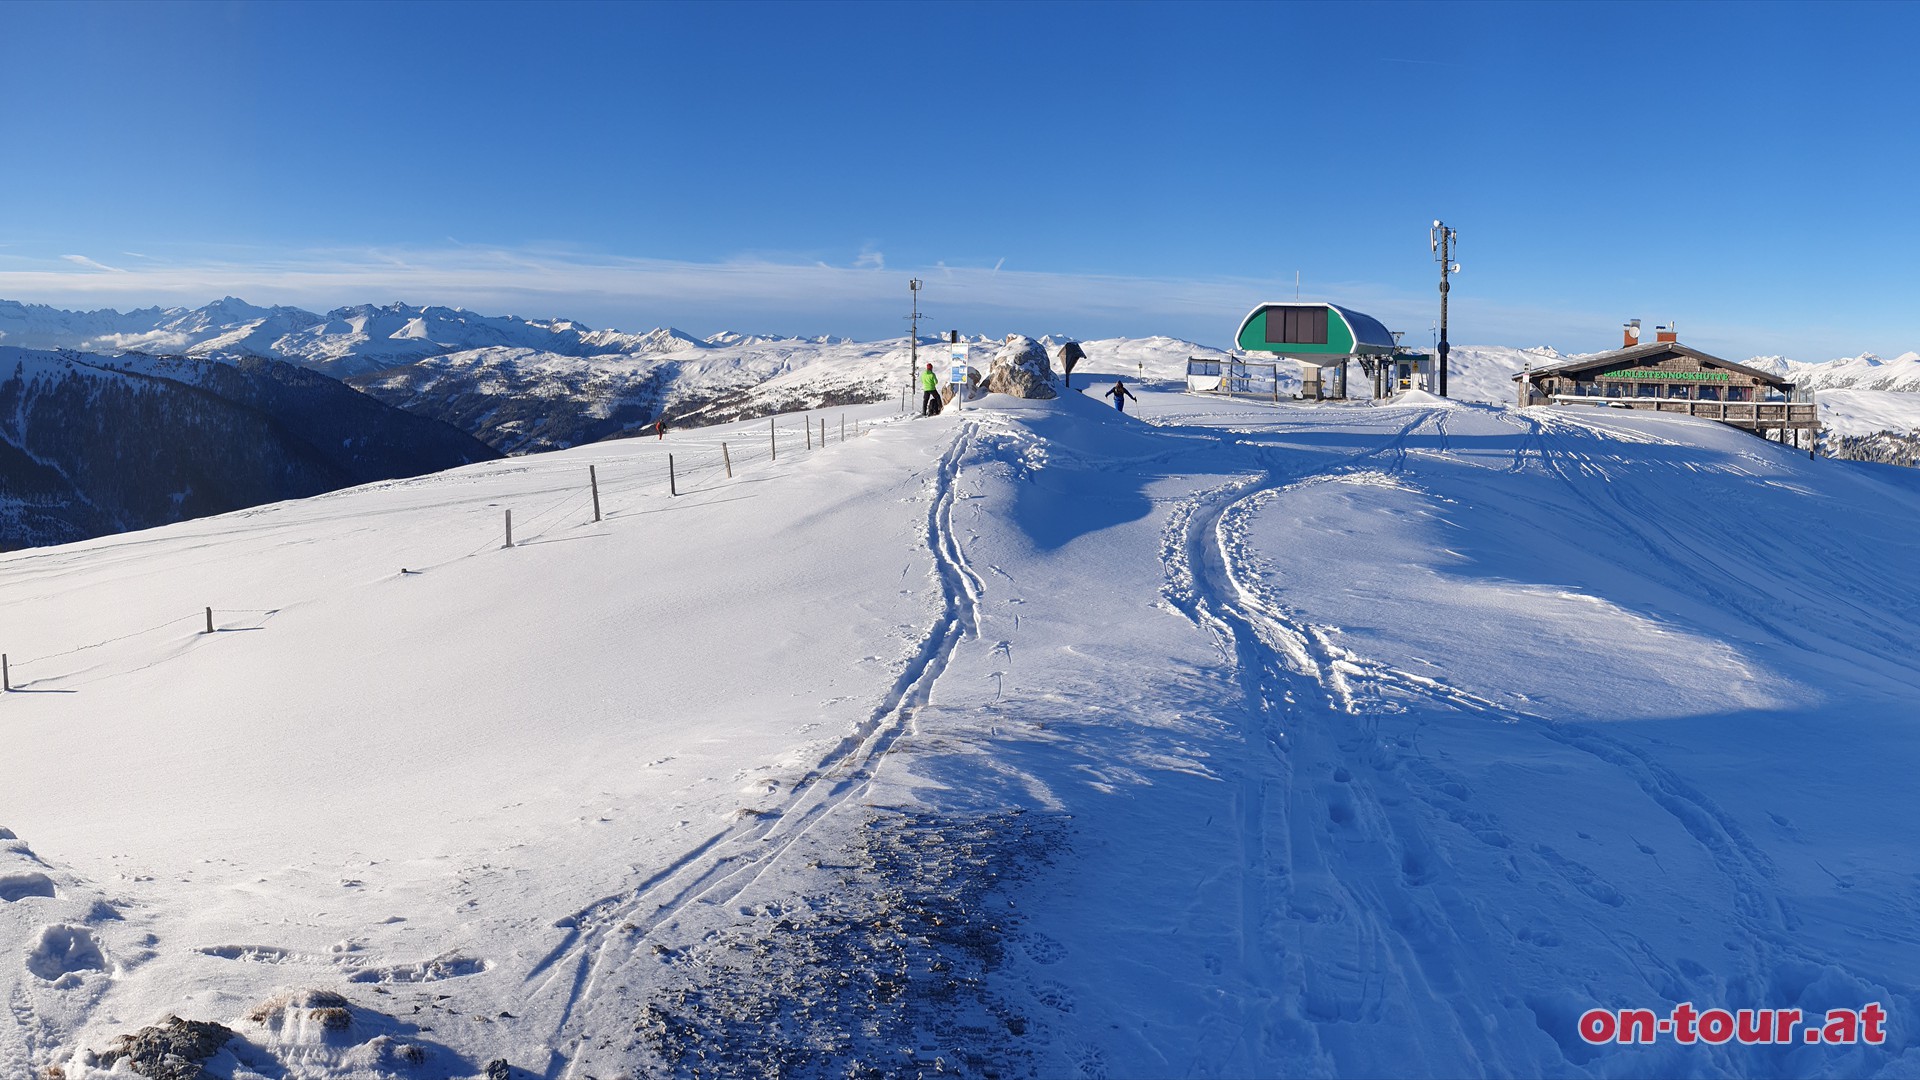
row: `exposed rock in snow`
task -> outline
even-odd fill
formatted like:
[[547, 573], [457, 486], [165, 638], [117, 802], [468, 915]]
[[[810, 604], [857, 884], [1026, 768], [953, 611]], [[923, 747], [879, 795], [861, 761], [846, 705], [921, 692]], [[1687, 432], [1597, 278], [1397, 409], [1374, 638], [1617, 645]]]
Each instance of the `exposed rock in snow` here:
[[1058, 396], [1047, 351], [1041, 343], [1023, 335], [1010, 335], [994, 357], [985, 388], [992, 393], [1001, 393], [1020, 398], [1037, 399], [1050, 399]]
[[236, 1036], [232, 1030], [213, 1022], [184, 1020], [177, 1016], [169, 1016], [165, 1022], [116, 1039], [114, 1047], [100, 1056], [100, 1064], [108, 1069], [124, 1058], [132, 1071], [151, 1080], [199, 1080], [210, 1075], [201, 1067]]

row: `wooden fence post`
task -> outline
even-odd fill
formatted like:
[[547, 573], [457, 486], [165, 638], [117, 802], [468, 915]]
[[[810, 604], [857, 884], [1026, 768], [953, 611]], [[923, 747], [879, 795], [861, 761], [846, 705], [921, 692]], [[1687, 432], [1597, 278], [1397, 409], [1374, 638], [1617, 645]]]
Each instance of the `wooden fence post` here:
[[820, 444], [823, 449], [827, 443], [827, 430], [824, 416], [819, 419], [820, 427]]
[[599, 523], [602, 519], [601, 509], [597, 485], [597, 472], [595, 466], [589, 465], [591, 490], [594, 515], [594, 522]]
[[214, 629], [212, 615], [212, 609], [208, 606], [205, 610], [206, 628], [205, 633], [210, 634], [214, 633]]
[[840, 433], [840, 440], [843, 444], [846, 440], [846, 431], [844, 414], [842, 414], [839, 421]]
[[11, 692], [10, 675], [6, 654], [0, 654], [0, 692]]
[[729, 454], [727, 444], [723, 441], [722, 445], [723, 457], [723, 462], [725, 465], [726, 476], [732, 479], [732, 473]]
[[775, 433], [775, 418], [770, 415], [769, 422], [770, 456], [770, 460], [777, 461], [777, 445]]
[[513, 548], [511, 509], [506, 509], [505, 514], [505, 548]]
[[803, 416], [803, 425], [805, 429], [806, 449], [810, 450], [813, 448], [812, 433], [812, 425], [811, 421], [805, 421]]
[[675, 478], [674, 461], [673, 454], [668, 454], [669, 468], [670, 496], [677, 496], [677, 486]]

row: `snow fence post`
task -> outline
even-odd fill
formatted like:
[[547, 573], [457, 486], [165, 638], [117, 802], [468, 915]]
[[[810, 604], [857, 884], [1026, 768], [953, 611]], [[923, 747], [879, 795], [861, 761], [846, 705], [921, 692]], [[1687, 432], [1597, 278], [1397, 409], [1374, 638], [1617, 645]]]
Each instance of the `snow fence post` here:
[[843, 412], [839, 420], [840, 434], [840, 440], [843, 444], [846, 440], [845, 417]]
[[726, 475], [729, 479], [733, 477], [730, 461], [730, 456], [727, 445], [723, 440], [721, 445], [722, 449]]
[[6, 654], [0, 654], [0, 692], [11, 692], [12, 688], [10, 684], [10, 671]]
[[673, 454], [668, 454], [669, 470], [669, 474], [670, 496], [677, 496], [677, 487], [675, 477]]
[[214, 633], [214, 629], [212, 616], [213, 610], [208, 606], [205, 610], [206, 629], [204, 633], [209, 634]]
[[809, 451], [813, 448], [812, 433], [812, 425], [811, 421], [805, 421], [803, 416], [803, 425], [805, 429], [806, 447]]
[[504, 548], [513, 548], [511, 509], [505, 510], [505, 541]]
[[599, 523], [602, 519], [601, 509], [597, 484], [597, 474], [596, 467], [590, 464], [589, 468], [594, 518], [594, 522]]
[[823, 449], [827, 443], [827, 429], [824, 416], [819, 419], [820, 427], [820, 444]]
[[770, 456], [770, 460], [777, 461], [777, 444], [775, 436], [775, 418], [770, 415], [769, 422]]

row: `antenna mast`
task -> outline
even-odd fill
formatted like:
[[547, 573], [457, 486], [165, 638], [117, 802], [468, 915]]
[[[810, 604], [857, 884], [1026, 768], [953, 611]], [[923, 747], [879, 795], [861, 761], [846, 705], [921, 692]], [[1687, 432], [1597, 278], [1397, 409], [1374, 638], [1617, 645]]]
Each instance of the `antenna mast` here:
[[912, 307], [910, 341], [910, 361], [908, 385], [908, 392], [912, 392], [919, 370], [917, 355], [917, 323], [921, 315], [917, 306], [918, 292], [923, 288], [923, 283], [920, 279], [914, 278], [909, 280], [913, 303]]
[[1448, 356], [1450, 348], [1447, 327], [1448, 318], [1449, 274], [1459, 272], [1459, 265], [1452, 260], [1457, 247], [1457, 232], [1439, 220], [1435, 220], [1430, 231], [1430, 245], [1441, 268], [1439, 288], [1441, 299], [1438, 348], [1438, 396], [1448, 397]]

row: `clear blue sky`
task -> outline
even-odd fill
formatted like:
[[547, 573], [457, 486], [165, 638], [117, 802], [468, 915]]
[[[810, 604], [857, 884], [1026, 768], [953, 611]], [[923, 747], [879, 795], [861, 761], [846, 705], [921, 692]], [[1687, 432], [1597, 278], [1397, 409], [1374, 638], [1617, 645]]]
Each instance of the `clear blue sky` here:
[[1254, 303], [1301, 293], [1374, 312], [1414, 342], [1430, 341], [1438, 301], [1427, 227], [1438, 216], [1461, 232], [1450, 336], [1456, 344], [1549, 344], [1569, 352], [1613, 346], [1623, 319], [1678, 320], [1682, 340], [1734, 357], [1780, 352], [1804, 360], [1920, 349], [1915, 252], [1920, 250], [1920, 86], [1910, 63], [1920, 15], [1916, 4], [611, 4], [235, 3], [0, 4], [0, 297], [72, 307], [200, 304], [224, 294], [312, 308], [398, 300], [618, 326], [883, 337], [903, 331], [909, 276], [924, 277], [928, 328], [1105, 336], [1162, 333], [1222, 345]]

